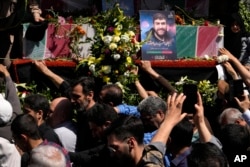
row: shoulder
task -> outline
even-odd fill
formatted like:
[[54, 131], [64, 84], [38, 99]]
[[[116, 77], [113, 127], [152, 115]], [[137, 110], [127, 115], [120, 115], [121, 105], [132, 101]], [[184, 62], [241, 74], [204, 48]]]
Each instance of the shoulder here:
[[163, 150], [165, 150], [165, 145], [162, 143], [158, 143], [158, 142], [156, 143], [150, 143], [150, 144], [145, 146], [142, 157], [138, 165], [139, 166], [148, 166], [152, 167], [153, 166], [162, 167], [166, 166], [164, 164], [164, 154]]

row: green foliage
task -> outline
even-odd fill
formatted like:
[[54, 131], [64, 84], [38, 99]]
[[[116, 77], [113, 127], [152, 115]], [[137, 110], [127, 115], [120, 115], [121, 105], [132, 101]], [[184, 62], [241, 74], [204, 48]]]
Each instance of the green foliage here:
[[38, 88], [37, 83], [36, 85], [35, 81], [31, 81], [33, 82], [26, 84], [28, 83], [24, 83], [16, 84], [17, 92], [17, 94], [20, 99], [20, 100], [22, 104], [24, 99], [27, 95], [32, 94], [37, 94], [35, 93], [40, 94], [46, 96], [49, 101], [51, 101], [53, 98], [61, 96], [59, 95], [61, 94], [54, 91], [52, 91], [49, 87], [45, 86], [42, 88]]
[[239, 3], [239, 13], [241, 16], [241, 17], [243, 20], [246, 32], [250, 32], [250, 10], [249, 12], [250, 8], [250, 4], [248, 0], [240, 0]]
[[197, 81], [189, 79], [186, 75], [185, 77], [181, 77], [181, 79], [177, 82], [173, 84], [178, 92], [183, 92], [182, 88], [183, 84], [196, 84], [198, 88], [198, 90], [202, 97], [203, 103], [205, 105], [210, 106], [214, 106], [215, 104], [215, 98], [214, 100], [217, 90], [217, 84], [213, 84], [208, 80]]

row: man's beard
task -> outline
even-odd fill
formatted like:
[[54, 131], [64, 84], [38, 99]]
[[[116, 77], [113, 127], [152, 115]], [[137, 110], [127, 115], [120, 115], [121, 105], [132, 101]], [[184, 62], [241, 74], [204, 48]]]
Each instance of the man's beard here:
[[[166, 30], [158, 29], [159, 30], [155, 31], [155, 34], [160, 38], [165, 38], [166, 34], [167, 34]], [[164, 33], [158, 33], [158, 31], [164, 31]]]

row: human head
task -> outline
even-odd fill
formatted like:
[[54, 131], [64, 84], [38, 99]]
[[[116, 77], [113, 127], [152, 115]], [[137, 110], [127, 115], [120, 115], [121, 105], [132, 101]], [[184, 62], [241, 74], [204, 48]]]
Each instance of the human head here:
[[1, 94], [0, 95], [0, 107], [1, 105], [0, 110], [0, 126], [3, 126], [9, 122], [10, 122], [13, 112], [13, 110], [12, 106], [9, 101], [5, 100]]
[[165, 14], [163, 13], [155, 13], [153, 16], [153, 27], [156, 35], [161, 38], [165, 36], [167, 31], [167, 18]]
[[87, 111], [87, 118], [90, 128], [92, 132], [93, 137], [97, 137], [95, 138], [102, 139], [104, 136], [104, 132], [106, 128], [110, 126], [110, 125], [118, 116], [117, 112], [115, 111], [113, 107], [107, 104], [103, 104], [97, 103]]
[[107, 84], [103, 86], [99, 95], [100, 97], [101, 102], [108, 104], [112, 106], [116, 106], [121, 104], [123, 100], [123, 93], [121, 88], [116, 84]]
[[136, 153], [142, 146], [143, 148], [144, 127], [142, 122], [138, 117], [121, 114], [116, 120], [112, 122], [110, 126], [106, 131], [107, 138], [108, 142], [107, 142], [112, 154], [118, 162], [119, 162], [124, 165], [125, 164], [128, 166], [133, 166], [137, 163], [135, 161]]
[[38, 126], [42, 124], [44, 120], [46, 120], [47, 117], [50, 109], [49, 106], [49, 102], [47, 98], [43, 95], [39, 94], [32, 94], [28, 96], [24, 99], [23, 110], [23, 112], [29, 114], [35, 118], [37, 122]]
[[70, 94], [71, 100], [71, 101], [77, 109], [81, 110], [85, 110], [90, 108], [94, 104], [95, 86], [95, 80], [91, 77], [81, 77], [72, 84], [72, 89]]
[[165, 101], [159, 97], [152, 96], [148, 96], [148, 97], [144, 99], [138, 104], [137, 109], [140, 113], [141, 117], [141, 121], [142, 119], [146, 131], [149, 131], [157, 129], [160, 125], [164, 119], [167, 109], [167, 105]]
[[227, 124], [221, 129], [218, 136], [223, 146], [223, 151], [226, 153], [224, 154], [239, 152], [237, 153], [244, 152], [245, 152], [250, 145], [250, 133], [248, 128], [247, 127], [236, 124]]
[[15, 143], [22, 151], [27, 152], [27, 151], [29, 152], [32, 148], [32, 147], [29, 142], [31, 140], [41, 140], [41, 136], [40, 136], [38, 128], [37, 123], [34, 117], [28, 114], [19, 114], [21, 115], [17, 115], [15, 119], [13, 121], [11, 125], [11, 129], [13, 137]]
[[219, 120], [219, 124], [222, 126], [229, 124], [238, 124], [244, 126], [248, 125], [247, 124], [243, 117], [242, 118], [242, 113], [236, 108], [226, 108], [226, 110], [225, 108], [221, 114], [220, 113]]
[[188, 164], [188, 166], [193, 167], [212, 167], [210, 166], [217, 167], [228, 167], [228, 164], [226, 156], [224, 154], [221, 149], [218, 148], [215, 144], [207, 142], [208, 143], [195, 143], [192, 145], [191, 152], [188, 156], [187, 158]]
[[178, 151], [185, 147], [190, 147], [191, 145], [193, 134], [193, 126], [191, 122], [186, 118], [183, 119], [183, 120], [176, 125], [175, 125], [170, 134], [169, 139], [167, 145], [168, 150], [171, 152], [171, 153], [176, 151], [177, 149]]
[[66, 167], [66, 159], [62, 151], [57, 147], [50, 145], [39, 145], [31, 151], [30, 156], [30, 162], [29, 167], [36, 167], [40, 166], [45, 167]]
[[70, 120], [72, 120], [73, 115], [73, 111], [72, 104], [68, 98], [64, 97], [58, 97], [51, 101], [50, 106], [50, 113], [48, 114], [48, 118], [47, 120], [50, 126], [54, 128], [55, 127], [60, 124]]

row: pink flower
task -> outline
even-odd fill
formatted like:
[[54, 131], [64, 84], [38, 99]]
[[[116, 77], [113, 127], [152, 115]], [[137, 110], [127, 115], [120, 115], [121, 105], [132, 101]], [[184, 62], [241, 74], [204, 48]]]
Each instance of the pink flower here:
[[58, 23], [61, 24], [65, 24], [66, 22], [65, 18], [61, 16], [58, 16]]
[[114, 31], [114, 27], [108, 27], [107, 31], [110, 33], [113, 33]]

